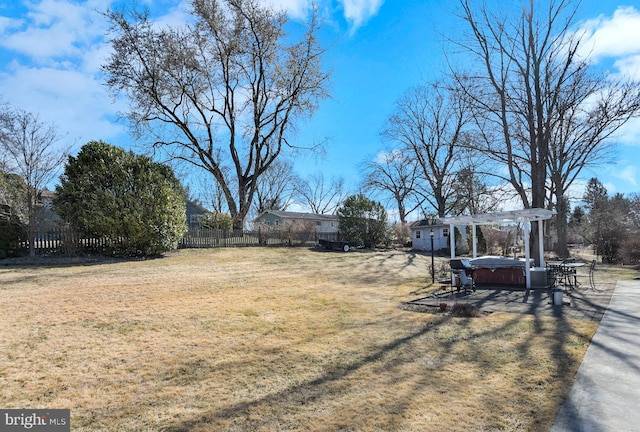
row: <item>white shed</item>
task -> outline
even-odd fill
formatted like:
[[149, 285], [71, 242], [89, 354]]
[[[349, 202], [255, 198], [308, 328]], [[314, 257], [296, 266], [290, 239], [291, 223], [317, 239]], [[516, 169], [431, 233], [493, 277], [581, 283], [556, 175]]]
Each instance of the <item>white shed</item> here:
[[[447, 249], [450, 247], [450, 236], [453, 235], [451, 231], [452, 227], [450, 225], [441, 223], [440, 219], [424, 219], [411, 224], [412, 247], [416, 250], [431, 251], [431, 234], [433, 231], [433, 251]], [[466, 242], [466, 233], [464, 229], [461, 232], [463, 237], [461, 241]]]

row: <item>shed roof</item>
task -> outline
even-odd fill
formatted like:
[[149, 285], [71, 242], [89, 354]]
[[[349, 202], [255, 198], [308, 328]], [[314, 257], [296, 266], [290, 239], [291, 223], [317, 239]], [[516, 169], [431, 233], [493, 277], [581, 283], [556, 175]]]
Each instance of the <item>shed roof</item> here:
[[410, 226], [411, 229], [432, 228], [439, 228], [448, 227], [448, 224], [442, 223], [440, 219], [431, 220], [425, 219], [421, 220], [419, 220], [412, 223]]
[[299, 212], [281, 211], [271, 210], [267, 210], [262, 213], [258, 218], [259, 218], [266, 214], [271, 214], [278, 217], [282, 218], [297, 219], [303, 219], [316, 221], [318, 220], [335, 221], [339, 220], [338, 219], [337, 215], [320, 214]]

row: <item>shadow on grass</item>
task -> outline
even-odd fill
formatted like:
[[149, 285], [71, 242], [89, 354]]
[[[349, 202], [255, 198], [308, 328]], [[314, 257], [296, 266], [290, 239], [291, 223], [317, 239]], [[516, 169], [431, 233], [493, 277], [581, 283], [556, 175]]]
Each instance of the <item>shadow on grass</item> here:
[[[439, 332], [439, 326], [446, 323], [451, 323], [453, 318], [442, 315], [425, 324], [415, 331], [381, 346], [370, 354], [356, 361], [329, 369], [321, 376], [253, 400], [233, 404], [175, 424], [162, 430], [166, 432], [184, 432], [218, 424], [237, 421], [234, 425], [243, 430], [264, 427], [264, 420], [258, 420], [252, 412], [267, 407], [276, 407], [274, 411], [281, 409], [285, 410], [315, 403], [334, 396], [331, 386], [338, 383], [347, 387], [351, 375], [372, 364], [382, 361], [378, 368], [386, 374], [390, 374], [390, 382], [396, 382], [407, 378], [400, 369], [404, 363], [417, 360], [407, 356], [413, 343], [423, 344], [427, 341], [417, 341], [430, 332]], [[567, 384], [562, 387], [563, 396], [568, 391], [570, 378], [567, 373], [576, 368], [566, 347], [569, 335], [575, 334], [581, 338], [585, 336], [576, 332], [564, 315], [560, 314], [557, 317], [557, 330], [550, 342], [552, 346], [552, 380], [567, 380]], [[446, 366], [445, 358], [456, 353], [458, 344], [464, 342], [466, 336], [477, 338], [498, 338], [503, 331], [517, 327], [524, 315], [514, 314], [512, 319], [508, 320], [496, 328], [490, 328], [465, 336], [454, 334], [449, 338], [445, 337], [437, 340], [441, 349], [440, 358], [435, 360], [442, 368]], [[403, 397], [385, 403], [385, 407], [392, 411], [393, 415], [381, 421], [390, 423], [376, 425], [381, 430], [398, 428], [393, 422], [402, 417], [404, 411], [411, 409], [412, 394], [422, 392], [430, 383], [428, 376], [417, 376], [405, 391]], [[478, 353], [468, 353], [469, 361], [475, 364], [484, 377], [494, 376], [498, 371], [487, 367], [492, 361], [489, 357], [495, 353], [482, 351]], [[556, 415], [561, 399], [549, 408], [541, 408], [539, 424], [524, 426], [542, 430], [551, 426], [551, 420]], [[525, 364], [534, 348], [531, 341], [525, 339], [517, 347], [519, 361]], [[447, 389], [448, 397], [455, 398], [455, 394], [464, 394], [467, 390], [459, 383]], [[548, 322], [546, 329], [541, 317], [533, 314], [535, 332], [548, 332]], [[472, 321], [480, 318], [467, 318], [454, 321], [461, 330], [469, 326]], [[494, 402], [487, 401], [484, 409], [490, 412], [495, 409]], [[404, 347], [405, 351], [392, 354]], [[347, 426], [350, 419], [345, 419]]]
[[85, 256], [42, 256], [30, 257], [8, 258], [0, 260], [0, 269], [22, 269], [45, 268], [63, 268], [68, 267], [91, 266], [110, 264], [156, 260], [165, 258], [164, 254], [146, 257], [109, 257], [94, 255], [87, 255]]
[[327, 393], [323, 387], [331, 383], [342, 380], [367, 365], [380, 360], [387, 354], [412, 341], [423, 336], [437, 325], [448, 319], [444, 317], [436, 322], [432, 322], [415, 332], [386, 344], [376, 351], [356, 362], [337, 368], [333, 368], [320, 377], [285, 389], [262, 398], [234, 404], [222, 409], [205, 414], [193, 419], [184, 421], [179, 424], [162, 429], [163, 432], [186, 432], [203, 425], [209, 424], [221, 419], [231, 419], [244, 416], [251, 409], [264, 404], [284, 403], [304, 393], [304, 399], [300, 403], [317, 400], [325, 397]]

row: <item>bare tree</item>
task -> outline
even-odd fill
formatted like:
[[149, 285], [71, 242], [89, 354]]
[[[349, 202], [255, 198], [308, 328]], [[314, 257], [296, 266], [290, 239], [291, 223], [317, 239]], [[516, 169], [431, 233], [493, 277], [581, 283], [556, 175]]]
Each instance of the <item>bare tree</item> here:
[[[203, 176], [199, 168], [196, 172], [192, 172], [194, 180], [194, 190], [197, 194], [199, 199], [214, 212], [221, 213], [229, 213], [224, 191], [222, 187], [213, 176], [208, 176], [206, 170]], [[231, 167], [220, 162], [219, 167], [224, 177], [228, 178]], [[193, 170], [193, 165], [189, 163], [173, 163], [174, 166], [178, 165], [182, 169], [189, 171]], [[217, 149], [215, 159], [221, 160], [220, 149]], [[189, 177], [189, 174], [185, 174], [183, 178]], [[228, 186], [232, 187], [233, 183]]]
[[561, 96], [564, 103], [560, 105], [550, 138], [549, 153], [547, 160], [547, 167], [550, 180], [550, 204], [554, 204], [557, 211], [555, 223], [557, 238], [556, 252], [560, 256], [568, 256], [567, 240], [568, 236], [567, 225], [570, 209], [568, 192], [570, 188], [588, 166], [592, 168], [610, 161], [614, 148], [614, 142], [610, 137], [632, 117], [637, 115], [640, 108], [640, 94], [637, 83], [607, 80], [597, 77], [574, 74], [575, 79]]
[[16, 175], [24, 180], [24, 190], [17, 196], [18, 202], [13, 202], [14, 206], [23, 207], [28, 229], [28, 237], [30, 248], [30, 256], [35, 256], [35, 235], [41, 208], [37, 202], [39, 194], [62, 168], [68, 154], [68, 149], [58, 145], [61, 139], [56, 126], [43, 122], [38, 116], [23, 110], [14, 108], [6, 110], [0, 117], [0, 153], [5, 154], [5, 169], [8, 173]]
[[[509, 183], [519, 195], [524, 207], [547, 208], [547, 192], [550, 182], [548, 167], [552, 157], [567, 158], [560, 153], [552, 154], [552, 141], [563, 134], [559, 131], [565, 115], [583, 101], [598, 99], [605, 87], [591, 85], [587, 71], [589, 64], [579, 55], [580, 35], [572, 31], [576, 9], [570, 0], [529, 1], [517, 16], [509, 16], [507, 12], [489, 10], [484, 3], [474, 9], [475, 2], [460, 0], [462, 15], [470, 32], [468, 39], [457, 43], [473, 55], [479, 66], [477, 70], [454, 74], [459, 84], [474, 104], [475, 119], [483, 139], [476, 143], [478, 149], [503, 166], [502, 170], [495, 170], [496, 176]], [[582, 151], [591, 154], [592, 159], [579, 161], [578, 165], [584, 166], [598, 159], [598, 153], [587, 149], [585, 141], [577, 139], [576, 144], [583, 147]], [[554, 185], [558, 193], [564, 194], [569, 184], [565, 178], [564, 184]], [[632, 105], [625, 104], [623, 117], [628, 118]], [[532, 241], [532, 253], [537, 255], [538, 242]], [[592, 143], [594, 150], [603, 142], [596, 138]], [[559, 171], [577, 173], [566, 165]], [[531, 234], [535, 239], [538, 227], [534, 223]], [[565, 210], [561, 208], [559, 217], [566, 218]], [[612, 125], [611, 120], [601, 116], [601, 120]], [[596, 136], [607, 137], [607, 132]]]
[[313, 113], [320, 99], [327, 97], [326, 88], [329, 75], [321, 70], [322, 49], [315, 38], [318, 27], [317, 13], [313, 12], [305, 32], [296, 43], [287, 44], [291, 37], [285, 33], [286, 14], [261, 6], [258, 0], [191, 0], [194, 25], [177, 28], [156, 29], [145, 13], [114, 11], [107, 12], [115, 36], [112, 42], [114, 52], [103, 68], [107, 78], [107, 86], [115, 95], [124, 94], [130, 101], [130, 111], [127, 116], [137, 134], [154, 138], [154, 149], [167, 152], [170, 157], [187, 161], [208, 171], [221, 187], [236, 228], [242, 228], [258, 186], [258, 180], [289, 146], [296, 119]]
[[344, 184], [344, 179], [335, 177], [330, 180], [326, 180], [323, 174], [319, 172], [308, 177], [306, 181], [300, 181], [298, 188], [297, 193], [301, 202], [305, 205], [309, 207], [312, 212], [318, 214], [333, 214], [347, 195]]
[[256, 191], [256, 213], [259, 214], [267, 210], [286, 210], [288, 206], [292, 203], [293, 199], [297, 192], [300, 179], [293, 170], [292, 164], [286, 160], [278, 160], [273, 163], [258, 180], [258, 187]]
[[467, 146], [468, 137], [465, 133], [465, 128], [471, 119], [470, 112], [462, 94], [455, 89], [438, 84], [426, 84], [411, 89], [396, 103], [396, 112], [389, 118], [387, 127], [381, 134], [390, 141], [399, 143], [419, 168], [419, 175], [426, 184], [424, 198], [440, 217], [447, 215], [452, 207], [455, 193], [453, 186], [456, 171], [459, 167], [460, 150]]
[[400, 221], [404, 225], [407, 221], [407, 215], [420, 207], [424, 199], [420, 197], [418, 190], [419, 178], [419, 166], [407, 153], [397, 150], [379, 152], [374, 160], [369, 161], [364, 167], [365, 177], [363, 187], [365, 191], [374, 191], [379, 192], [386, 196], [397, 208]]

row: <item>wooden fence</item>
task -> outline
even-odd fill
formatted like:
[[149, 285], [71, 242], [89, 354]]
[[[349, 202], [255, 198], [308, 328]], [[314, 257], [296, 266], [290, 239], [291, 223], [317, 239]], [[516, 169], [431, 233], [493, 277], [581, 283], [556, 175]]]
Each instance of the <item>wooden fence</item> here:
[[[123, 244], [123, 239], [114, 239], [96, 236], [83, 236], [71, 229], [66, 227], [57, 227], [35, 232], [35, 255], [52, 255], [56, 254], [69, 255], [73, 255], [91, 253], [97, 253], [117, 246]], [[29, 251], [29, 243], [28, 239], [23, 239], [19, 246], [25, 251]]]
[[205, 248], [239, 246], [296, 246], [316, 244], [319, 239], [338, 240], [338, 233], [326, 233], [314, 231], [307, 231], [290, 229], [286, 226], [281, 229], [267, 229], [259, 228], [253, 231], [235, 230], [220, 230], [204, 228], [190, 228], [179, 243], [179, 248]]
[[[219, 230], [203, 228], [190, 228], [178, 243], [178, 248], [206, 248], [229, 247], [266, 246], [311, 246], [317, 244], [319, 239], [338, 240], [338, 233], [327, 233], [311, 231], [292, 230], [285, 227], [279, 230], [260, 228], [252, 231], [236, 230]], [[109, 238], [94, 236], [82, 236], [67, 227], [57, 227], [35, 233], [35, 254], [40, 256], [51, 255], [72, 255], [98, 253], [118, 246], [123, 243], [123, 239], [115, 240]], [[27, 239], [23, 239], [20, 244], [23, 253], [28, 253], [29, 243]]]

